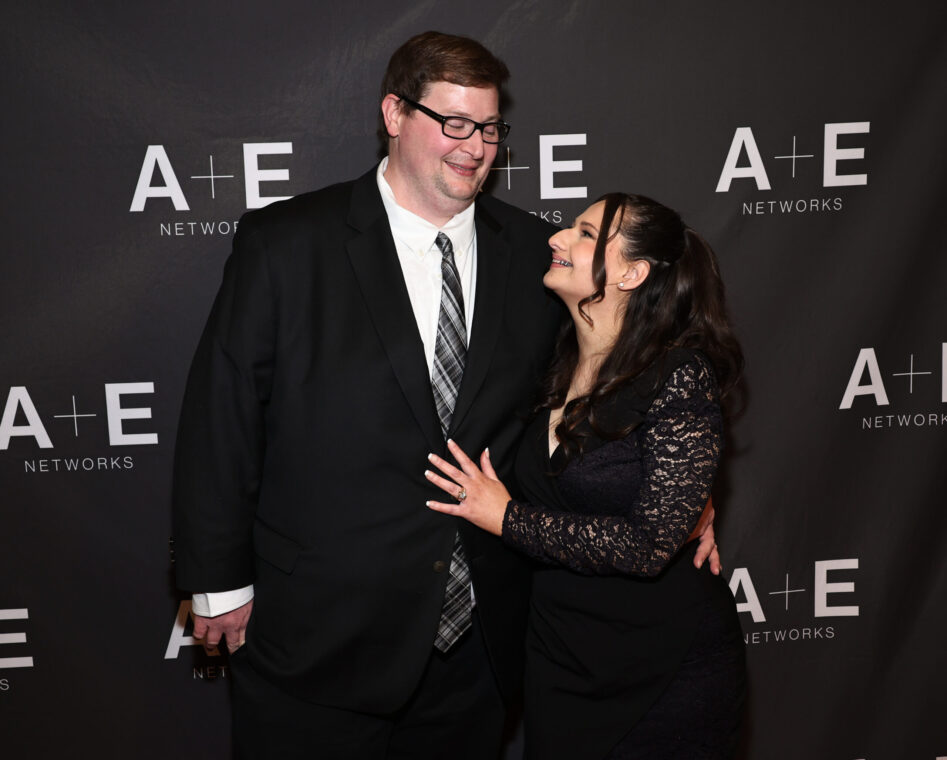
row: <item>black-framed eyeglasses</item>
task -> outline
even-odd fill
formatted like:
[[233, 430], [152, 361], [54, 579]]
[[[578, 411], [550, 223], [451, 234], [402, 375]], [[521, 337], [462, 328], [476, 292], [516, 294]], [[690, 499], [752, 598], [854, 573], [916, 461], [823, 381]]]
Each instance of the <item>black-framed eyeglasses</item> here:
[[444, 116], [430, 109], [423, 105], [403, 96], [398, 96], [401, 100], [420, 111], [441, 124], [443, 134], [451, 139], [462, 140], [471, 137], [476, 130], [480, 130], [484, 143], [497, 144], [502, 143], [508, 135], [511, 127], [507, 122], [499, 121], [481, 123], [465, 117], [455, 116]]

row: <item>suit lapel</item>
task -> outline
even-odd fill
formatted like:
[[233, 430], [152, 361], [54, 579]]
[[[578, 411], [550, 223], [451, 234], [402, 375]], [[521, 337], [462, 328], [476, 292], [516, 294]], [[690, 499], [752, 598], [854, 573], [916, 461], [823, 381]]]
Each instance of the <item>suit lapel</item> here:
[[429, 374], [420, 337], [384, 207], [378, 192], [373, 170], [356, 181], [353, 191], [348, 223], [360, 232], [346, 243], [348, 256], [372, 320], [399, 384], [412, 411], [429, 442], [432, 451], [443, 449], [443, 441], [433, 399]]
[[500, 236], [501, 226], [478, 204], [475, 218], [477, 241], [477, 284], [473, 324], [468, 349], [463, 379], [451, 422], [451, 429], [456, 430], [470, 410], [486, 377], [501, 329], [511, 256], [509, 245]]

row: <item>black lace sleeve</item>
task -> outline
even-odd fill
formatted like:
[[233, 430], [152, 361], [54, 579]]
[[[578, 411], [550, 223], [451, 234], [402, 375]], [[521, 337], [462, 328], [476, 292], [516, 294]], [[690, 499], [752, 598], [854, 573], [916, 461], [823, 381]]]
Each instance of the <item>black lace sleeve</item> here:
[[715, 380], [711, 369], [701, 357], [675, 369], [649, 409], [644, 424], [630, 434], [640, 436], [641, 464], [644, 476], [639, 489], [628, 505], [622, 505], [622, 514], [584, 514], [549, 510], [511, 500], [504, 518], [502, 537], [505, 542], [532, 557], [546, 563], [562, 565], [584, 574], [657, 575], [680, 549], [697, 522], [709, 495], [720, 454], [722, 421]]

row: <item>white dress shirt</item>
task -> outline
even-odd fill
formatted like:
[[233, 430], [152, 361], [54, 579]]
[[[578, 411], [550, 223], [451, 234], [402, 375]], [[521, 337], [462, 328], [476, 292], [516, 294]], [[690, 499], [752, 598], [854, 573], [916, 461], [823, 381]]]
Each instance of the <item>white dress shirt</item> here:
[[[389, 222], [405, 283], [423, 347], [428, 371], [432, 374], [442, 282], [441, 268], [442, 256], [434, 241], [441, 231], [450, 238], [464, 299], [467, 338], [469, 342], [472, 325], [476, 280], [476, 238], [474, 220], [475, 207], [472, 203], [440, 228], [398, 205], [393, 192], [384, 176], [388, 163], [386, 156], [377, 169], [376, 180]], [[213, 617], [234, 610], [253, 599], [253, 585], [236, 590], [210, 593], [195, 593], [192, 597], [192, 609], [195, 614], [206, 617]]]

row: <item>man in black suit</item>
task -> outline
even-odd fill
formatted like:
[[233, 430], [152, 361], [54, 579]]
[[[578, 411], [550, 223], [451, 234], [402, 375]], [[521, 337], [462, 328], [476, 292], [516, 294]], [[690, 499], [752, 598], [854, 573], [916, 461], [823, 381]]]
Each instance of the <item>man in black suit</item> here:
[[[473, 452], [488, 446], [507, 481], [524, 417], [549, 358], [558, 322], [558, 306], [540, 284], [551, 257], [546, 241], [555, 229], [524, 212], [478, 193], [508, 128], [499, 117], [499, 90], [508, 75], [505, 65], [472, 39], [428, 32], [411, 39], [394, 54], [385, 77], [381, 107], [390, 150], [386, 161], [360, 178], [248, 213], [240, 223], [221, 287], [189, 373], [175, 456], [175, 555], [179, 586], [194, 592], [195, 636], [213, 645], [226, 638], [234, 676], [234, 730], [238, 752], [250, 757], [495, 757], [500, 744], [504, 702], [519, 686], [528, 579], [522, 560], [484, 532], [429, 510], [424, 501], [440, 497], [423, 476], [428, 452], [444, 454], [446, 436]], [[442, 313], [449, 295], [460, 312], [460, 368], [449, 366], [445, 401]], [[460, 621], [444, 621], [445, 590], [452, 575], [459, 586]], [[462, 293], [445, 294], [445, 277]]]
[[510, 484], [513, 457], [531, 400], [548, 363], [560, 315], [558, 303], [542, 287], [553, 227], [479, 191], [509, 127], [499, 117], [499, 90], [508, 75], [505, 65], [474, 40], [429, 31], [406, 42], [392, 57], [383, 83], [381, 107], [389, 152], [381, 164], [360, 178], [250, 212], [241, 220], [221, 286], [188, 378], [175, 455], [175, 553], [178, 584], [194, 593], [195, 636], [212, 646], [225, 639], [232, 658], [235, 748], [241, 757], [398, 758], [496, 758], [500, 746], [505, 703], [520, 686], [529, 574], [522, 559], [473, 525], [429, 510], [424, 502], [442, 497], [423, 476], [428, 452], [444, 455], [448, 436], [470, 453], [489, 447], [500, 477]]

